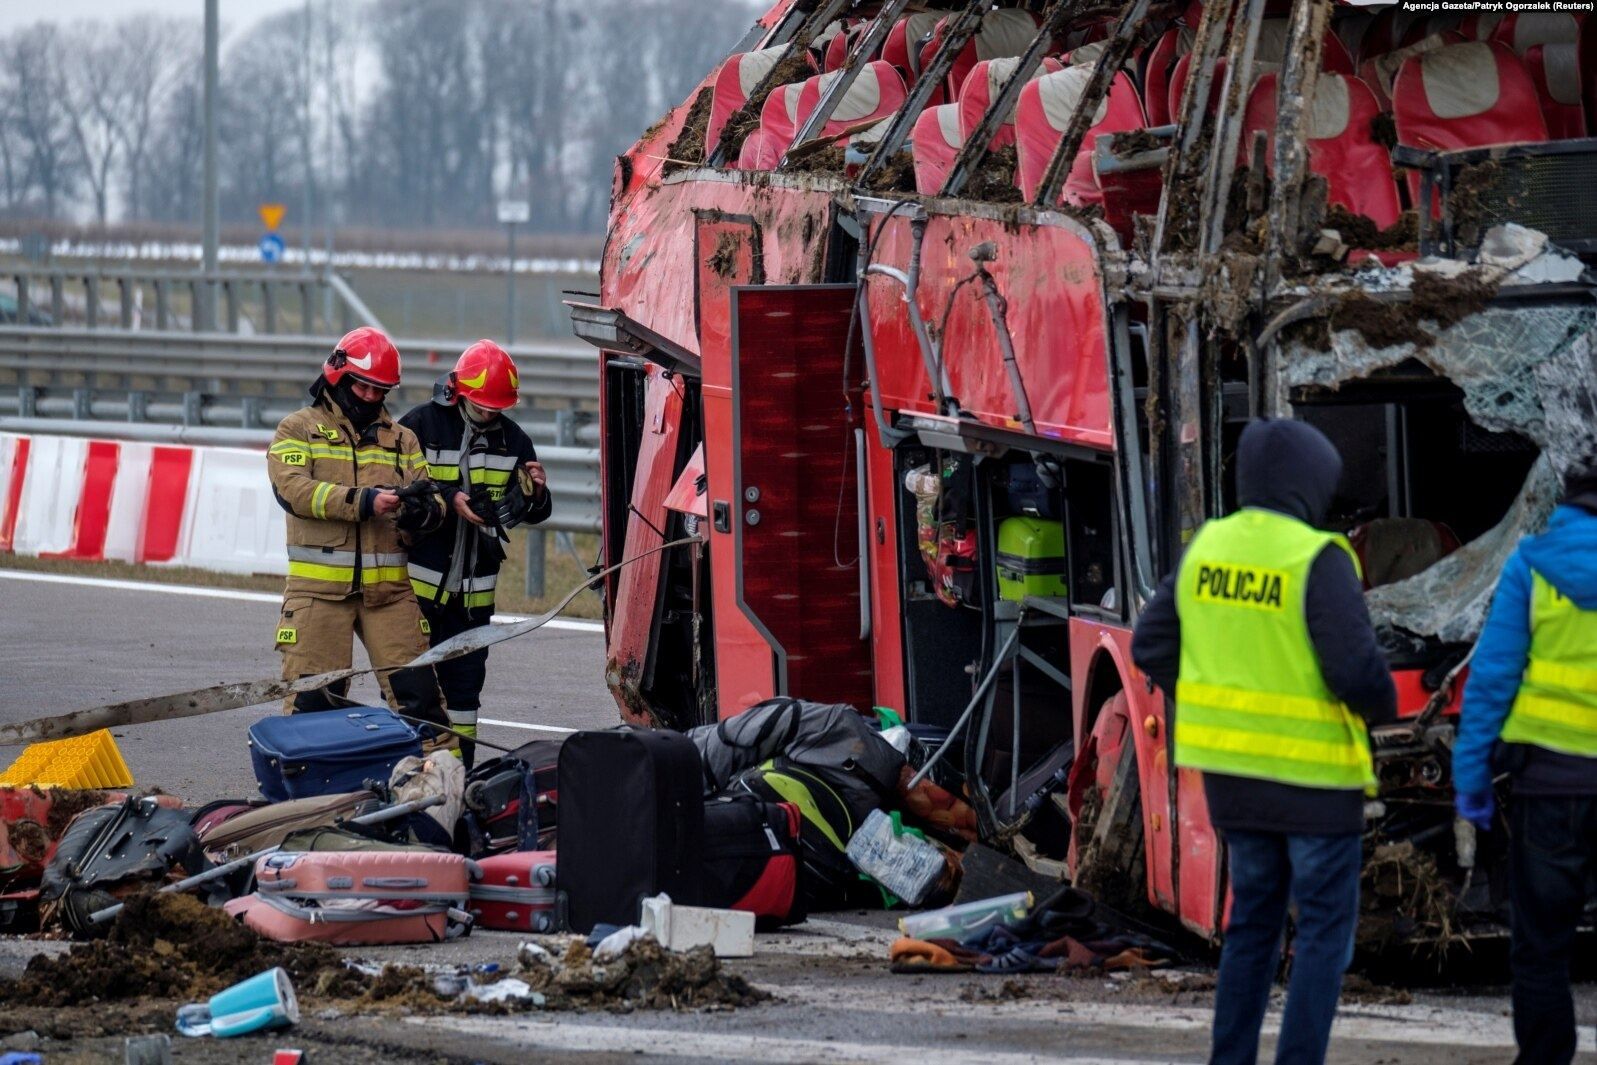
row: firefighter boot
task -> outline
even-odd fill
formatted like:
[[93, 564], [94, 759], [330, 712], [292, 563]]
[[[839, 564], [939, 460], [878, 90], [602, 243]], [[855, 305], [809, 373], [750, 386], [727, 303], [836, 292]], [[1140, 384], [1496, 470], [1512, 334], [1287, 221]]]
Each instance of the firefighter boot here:
[[431, 666], [401, 668], [428, 650], [428, 627], [414, 598], [404, 598], [378, 607], [365, 607], [360, 612], [357, 629], [390, 705], [399, 713], [439, 727], [433, 730], [422, 726], [427, 751], [458, 747], [458, 738], [447, 731], [448, 723], [436, 677]]
[[[284, 600], [275, 637], [276, 646], [282, 657], [282, 675], [285, 680], [293, 680], [351, 667], [352, 645], [359, 597], [342, 600], [316, 599], [304, 596], [290, 596]], [[284, 699], [284, 712], [291, 713], [329, 710], [340, 705], [350, 686], [347, 679], [326, 689], [300, 693]]]

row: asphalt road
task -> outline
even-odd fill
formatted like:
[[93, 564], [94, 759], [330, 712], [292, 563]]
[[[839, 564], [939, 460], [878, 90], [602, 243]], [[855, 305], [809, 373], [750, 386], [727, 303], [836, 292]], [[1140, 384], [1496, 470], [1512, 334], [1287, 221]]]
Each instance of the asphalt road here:
[[[67, 583], [49, 575], [0, 570], [0, 722], [15, 722], [123, 700], [188, 690], [225, 682], [277, 677], [279, 665], [272, 641], [278, 607], [261, 594], [208, 589], [212, 596], [178, 594], [159, 584], [136, 589]], [[590, 622], [578, 629], [546, 627], [491, 650], [482, 716], [489, 719], [562, 728], [608, 727], [619, 719], [603, 680], [603, 641]], [[246, 738], [249, 725], [275, 708], [256, 707], [196, 718], [117, 729], [117, 743], [139, 786], [158, 787], [195, 805], [216, 798], [255, 794]], [[482, 738], [512, 746], [541, 734], [529, 729], [484, 724]], [[382, 705], [375, 681], [362, 677], [351, 694]], [[0, 747], [0, 768], [11, 763], [21, 749]]]
[[[317, 1060], [360, 1062], [624, 1062], [727, 1061], [1019, 1065], [1030, 1062], [1199, 1062], [1205, 1059], [1212, 998], [1210, 971], [1130, 980], [1036, 976], [893, 976], [886, 969], [893, 914], [819, 915], [794, 930], [758, 937], [755, 958], [727, 963], [773, 995], [769, 1003], [728, 1012], [538, 1013], [509, 1017], [346, 1015], [315, 1005], [295, 1031], [229, 1042], [179, 1040], [172, 1049], [178, 1062], [267, 1061], [274, 1046], [306, 1046]], [[192, 597], [154, 588], [86, 586], [0, 572], [0, 721], [14, 721], [124, 699], [276, 674], [273, 603], [244, 592]], [[1506, 988], [1416, 992], [1411, 1003], [1345, 1000], [1329, 1061], [1467, 1065], [1506, 1062], [1513, 1057]], [[609, 725], [617, 715], [602, 681], [603, 648], [596, 631], [543, 629], [493, 651], [485, 717], [530, 725], [576, 728]], [[140, 785], [160, 787], [192, 803], [255, 791], [244, 735], [249, 724], [272, 709], [259, 708], [120, 730], [117, 740]], [[92, 1012], [0, 1009], [0, 1049], [40, 1049], [48, 1060], [121, 1062], [126, 1023], [95, 1030]], [[480, 932], [462, 941], [422, 947], [348, 948], [351, 958], [444, 967], [493, 961], [512, 967], [518, 935]], [[0, 937], [0, 976], [15, 976], [32, 953], [65, 951], [68, 944]], [[1579, 986], [1583, 1065], [1596, 1062], [1592, 1025], [1597, 1019], [1597, 987]], [[168, 1031], [173, 1003], [152, 1002], [137, 1030]], [[484, 737], [514, 743], [539, 733], [523, 728], [487, 726]], [[1279, 1022], [1279, 990], [1266, 1027], [1266, 1058]], [[0, 749], [0, 766], [9, 763], [17, 749]]]

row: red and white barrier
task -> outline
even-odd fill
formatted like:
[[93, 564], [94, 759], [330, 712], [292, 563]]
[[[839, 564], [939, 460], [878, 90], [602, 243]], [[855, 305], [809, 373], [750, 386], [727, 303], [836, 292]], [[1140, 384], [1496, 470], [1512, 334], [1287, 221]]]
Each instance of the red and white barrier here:
[[270, 489], [263, 452], [241, 448], [174, 446], [65, 437], [0, 433], [0, 552], [47, 557], [188, 566], [223, 572], [285, 574], [284, 516]]

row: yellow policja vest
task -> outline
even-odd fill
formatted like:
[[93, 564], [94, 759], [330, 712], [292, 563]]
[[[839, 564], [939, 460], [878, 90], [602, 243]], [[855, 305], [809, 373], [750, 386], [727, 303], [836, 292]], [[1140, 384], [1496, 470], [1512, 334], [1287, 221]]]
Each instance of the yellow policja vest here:
[[1328, 544], [1336, 544], [1357, 561], [1345, 539], [1287, 516], [1263, 509], [1248, 509], [1201, 526], [1183, 558], [1176, 583], [1177, 607], [1181, 623], [1181, 654], [1174, 733], [1175, 759], [1180, 767], [1328, 789], [1364, 789], [1374, 794], [1375, 782], [1365, 726], [1325, 685], [1307, 626], [1304, 598], [1313, 561]]
[[1562, 594], [1538, 572], [1532, 571], [1530, 656], [1521, 686], [1501, 734], [1502, 741], [1530, 744], [1570, 755], [1597, 757], [1597, 612], [1583, 610]]

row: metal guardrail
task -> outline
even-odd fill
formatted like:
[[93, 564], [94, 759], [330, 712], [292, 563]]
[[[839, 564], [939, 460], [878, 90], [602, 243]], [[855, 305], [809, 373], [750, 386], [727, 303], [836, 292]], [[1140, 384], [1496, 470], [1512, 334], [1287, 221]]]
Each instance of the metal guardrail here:
[[[180, 383], [181, 387], [159, 386], [147, 390], [239, 397], [246, 394], [298, 398], [317, 371], [329, 348], [326, 338], [301, 335], [247, 335], [0, 325], [0, 384], [73, 385], [133, 390], [133, 379]], [[597, 406], [597, 354], [590, 349], [550, 344], [527, 344], [509, 349], [520, 370], [523, 394], [534, 403], [553, 401], [572, 406]], [[400, 338], [395, 341], [401, 352], [411, 352], [408, 380], [395, 390], [397, 400], [409, 406], [430, 397], [435, 378], [443, 373], [465, 344]], [[416, 370], [418, 354], [433, 356], [423, 364], [435, 372]]]

